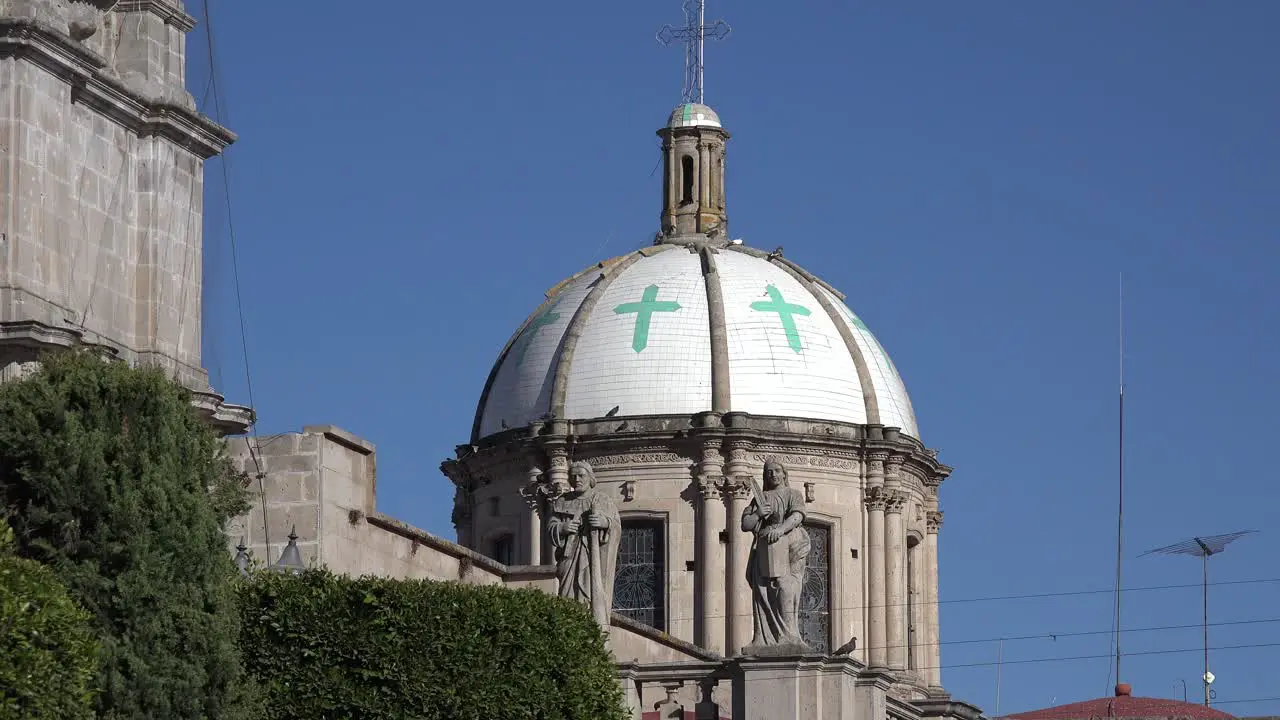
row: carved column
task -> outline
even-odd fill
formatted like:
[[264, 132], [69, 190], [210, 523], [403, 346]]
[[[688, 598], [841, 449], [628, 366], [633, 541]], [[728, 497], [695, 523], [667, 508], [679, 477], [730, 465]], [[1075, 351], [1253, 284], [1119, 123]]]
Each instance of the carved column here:
[[[700, 142], [697, 147], [699, 155], [699, 165], [698, 169], [699, 177], [699, 201], [700, 209], [710, 206], [711, 192], [710, 153], [706, 142]], [[700, 232], [705, 229], [699, 227]]]
[[699, 466], [699, 503], [697, 517], [698, 548], [695, 558], [695, 577], [697, 621], [695, 625], [695, 642], [701, 647], [722, 655], [725, 579], [720, 570], [723, 565], [720, 549], [720, 533], [725, 527], [720, 488], [723, 481], [723, 459], [720, 453], [721, 440], [717, 438], [705, 438], [702, 445], [702, 456]]
[[907, 553], [908, 569], [908, 606], [909, 610], [907, 638], [909, 656], [908, 667], [915, 669], [920, 680], [927, 679], [928, 667], [932, 664], [929, 655], [928, 625], [925, 615], [926, 584], [925, 577], [924, 541], [917, 537], [914, 546], [908, 541]]
[[550, 468], [549, 477], [552, 488], [556, 494], [566, 492], [569, 488], [569, 465], [567, 449], [562, 446], [551, 446], [546, 448]]
[[661, 231], [666, 232], [674, 229], [676, 221], [675, 216], [675, 209], [679, 202], [680, 186], [678, 176], [680, 165], [676, 156], [674, 144], [667, 140], [662, 147], [666, 155], [666, 196], [664, 200], [663, 226]]
[[867, 464], [867, 486], [864, 492], [864, 501], [867, 511], [867, 557], [866, 564], [867, 586], [866, 614], [868, 635], [867, 644], [868, 664], [872, 667], [882, 668], [887, 666], [885, 543], [885, 511], [887, 495], [883, 486], [883, 455], [872, 455]]
[[539, 480], [542, 473], [538, 467], [532, 467], [527, 472], [529, 481], [521, 491], [528, 510], [525, 516], [525, 529], [526, 533], [524, 558], [528, 565], [542, 565], [543, 538], [545, 537], [542, 506], [544, 496]]
[[716, 196], [718, 199], [718, 208], [723, 212], [726, 208], [726, 196], [724, 186], [724, 161], [726, 154], [722, 152], [723, 146], [718, 145], [714, 148], [715, 154], [720, 160], [719, 164], [715, 171], [716, 173]]
[[941, 687], [941, 672], [938, 573], [938, 534], [943, 522], [943, 511], [928, 511], [927, 516], [927, 530], [925, 542], [926, 584], [927, 589], [926, 600], [926, 617], [929, 666], [926, 676], [930, 687]]
[[725, 573], [726, 603], [725, 649], [728, 656], [736, 656], [751, 640], [752, 627], [750, 590], [746, 577], [747, 560], [750, 550], [749, 538], [740, 528], [741, 516], [746, 506], [749, 493], [748, 487], [744, 480], [749, 470], [747, 455], [750, 443], [746, 441], [730, 441], [728, 459], [725, 469], [724, 493], [726, 504], [726, 526], [727, 532]]
[[895, 490], [888, 493], [885, 510], [886, 564], [886, 596], [887, 654], [888, 666], [892, 669], [906, 669], [906, 557], [904, 511], [907, 499], [906, 492]]

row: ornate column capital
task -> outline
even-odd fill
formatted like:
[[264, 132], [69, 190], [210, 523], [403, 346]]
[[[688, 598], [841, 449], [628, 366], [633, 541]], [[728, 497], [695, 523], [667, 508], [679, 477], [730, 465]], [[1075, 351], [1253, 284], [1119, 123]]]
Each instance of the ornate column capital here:
[[905, 508], [909, 496], [908, 493], [901, 491], [892, 491], [886, 493], [885, 506], [885, 512], [888, 514], [901, 514]]
[[711, 501], [721, 497], [723, 485], [723, 482], [717, 478], [708, 478], [704, 477], [698, 481], [698, 489], [700, 497], [704, 501]]
[[943, 523], [944, 513], [941, 511], [929, 511], [926, 515], [926, 529], [928, 534], [937, 534]]
[[750, 491], [748, 483], [743, 479], [724, 476], [718, 485], [718, 489], [723, 493], [726, 498], [741, 499], [747, 499], [750, 495]]
[[865, 488], [863, 492], [863, 501], [868, 511], [885, 511], [889, 493], [881, 485], [874, 485]]
[[725, 460], [721, 453], [722, 437], [718, 434], [713, 435], [704, 435], [701, 439], [701, 457], [698, 464], [698, 483], [701, 496], [703, 500], [712, 500], [719, 497], [724, 479], [724, 470]]
[[457, 487], [470, 486], [470, 474], [466, 465], [456, 460], [448, 459], [440, 463], [440, 471]]

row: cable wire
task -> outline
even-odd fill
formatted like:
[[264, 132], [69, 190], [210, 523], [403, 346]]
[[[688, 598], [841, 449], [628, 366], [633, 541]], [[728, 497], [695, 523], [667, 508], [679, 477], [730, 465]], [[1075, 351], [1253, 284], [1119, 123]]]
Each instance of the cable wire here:
[[[999, 663], [1006, 665], [1032, 665], [1059, 662], [1071, 662], [1114, 658], [1109, 652], [1104, 654], [1097, 654], [1030, 658], [1014, 660], [989, 661], [920, 666], [914, 666], [913, 671], [936, 670], [949, 670], [995, 666]], [[1127, 656], [1154, 656], [1202, 652], [1203, 647], [1198, 645], [1194, 647], [1126, 652]], [[1218, 646], [1210, 648], [1216, 652], [1224, 652], [1270, 648], [1280, 648], [1280, 642], [1268, 642]], [[751, 680], [786, 679], [795, 679], [793, 672], [776, 675], [752, 675]], [[1229, 702], [1237, 703], [1266, 701], [1271, 699], [1243, 699], [1232, 701], [1214, 701], [1214, 703]], [[1016, 716], [1017, 712], [1007, 716]]]
[[[255, 467], [263, 513], [264, 545], [270, 562], [271, 546], [263, 469], [255, 446], [257, 442], [257, 417], [247, 339], [247, 332], [238, 261], [238, 253], [235, 228], [232, 210], [231, 185], [227, 159], [224, 155], [219, 161], [223, 183], [235, 294], [239, 323], [248, 400], [254, 423], [250, 430], [251, 434], [246, 444]], [[221, 95], [217, 81], [214, 33], [210, 9], [210, 0], [204, 0], [202, 10], [210, 72], [208, 94], [212, 96], [216, 121], [225, 122], [223, 113]]]
[[[1115, 592], [1114, 588], [1047, 592], [1004, 595], [980, 596], [976, 597], [938, 600], [937, 605], [1003, 601], [1044, 599], [1109, 594]], [[1122, 589], [1124, 593], [1146, 592], [1193, 588], [1201, 589], [1204, 583], [1188, 583], [1134, 587]], [[1267, 584], [1280, 583], [1280, 577], [1209, 582], [1208, 586], [1225, 586]], [[828, 612], [856, 610], [872, 608], [907, 607], [918, 602], [913, 600], [908, 602], [867, 605], [830, 606]], [[667, 622], [696, 620], [703, 617], [710, 618], [723, 618], [729, 615], [721, 613], [695, 616], [667, 616]], [[749, 611], [736, 614], [736, 617], [749, 617], [753, 613]], [[922, 607], [928, 608], [931, 603], [919, 602]], [[1203, 623], [1198, 623], [1194, 627], [1201, 627]]]

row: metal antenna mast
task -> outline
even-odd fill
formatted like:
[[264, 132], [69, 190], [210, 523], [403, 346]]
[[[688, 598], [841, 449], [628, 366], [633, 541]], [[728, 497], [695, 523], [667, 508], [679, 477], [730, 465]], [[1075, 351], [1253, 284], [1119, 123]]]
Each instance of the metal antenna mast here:
[[1121, 636], [1122, 630], [1121, 613], [1123, 535], [1124, 469], [1124, 323], [1123, 300], [1123, 282], [1121, 273], [1120, 280], [1119, 303], [1119, 427], [1118, 431], [1119, 445], [1117, 539], [1115, 599], [1115, 663], [1116, 683], [1118, 687], [1122, 681], [1121, 676]]
[[1239, 538], [1257, 532], [1250, 530], [1212, 536], [1195, 537], [1167, 546], [1148, 551], [1141, 556], [1155, 554], [1199, 556], [1202, 560], [1203, 600], [1204, 674], [1202, 678], [1204, 690], [1204, 704], [1208, 707], [1213, 696], [1210, 686], [1215, 678], [1209, 671], [1208, 616], [1208, 557], [1223, 552], [1228, 544]]
[[732, 29], [722, 19], [709, 26], [705, 24], [705, 0], [687, 0], [683, 5], [686, 18], [685, 26], [680, 29], [666, 24], [656, 35], [658, 42], [668, 46], [677, 42], [684, 42], [686, 51], [685, 74], [683, 94], [683, 102], [703, 104], [704, 46], [706, 39], [718, 40], [727, 37]]

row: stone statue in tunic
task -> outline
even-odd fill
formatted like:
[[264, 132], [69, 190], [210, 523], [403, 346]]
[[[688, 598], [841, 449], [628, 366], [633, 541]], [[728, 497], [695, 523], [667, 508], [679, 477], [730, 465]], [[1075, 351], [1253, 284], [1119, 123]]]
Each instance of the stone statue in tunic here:
[[620, 542], [620, 522], [618, 509], [611, 497], [596, 488], [596, 479], [592, 468], [586, 461], [577, 461], [570, 466], [570, 491], [552, 501], [548, 529], [555, 555], [560, 596], [577, 600], [589, 604], [596, 619], [604, 628], [608, 628], [613, 596], [614, 576]]
[[742, 650], [744, 655], [804, 653], [810, 650], [799, 634], [798, 610], [807, 560], [811, 547], [809, 536], [802, 524], [805, 518], [805, 496], [801, 490], [790, 487], [786, 471], [780, 463], [771, 460], [765, 463], [763, 491], [751, 478], [753, 499], [744, 511], [741, 520], [741, 529], [754, 535], [747, 566], [747, 579], [752, 591], [754, 636], [751, 644]]

